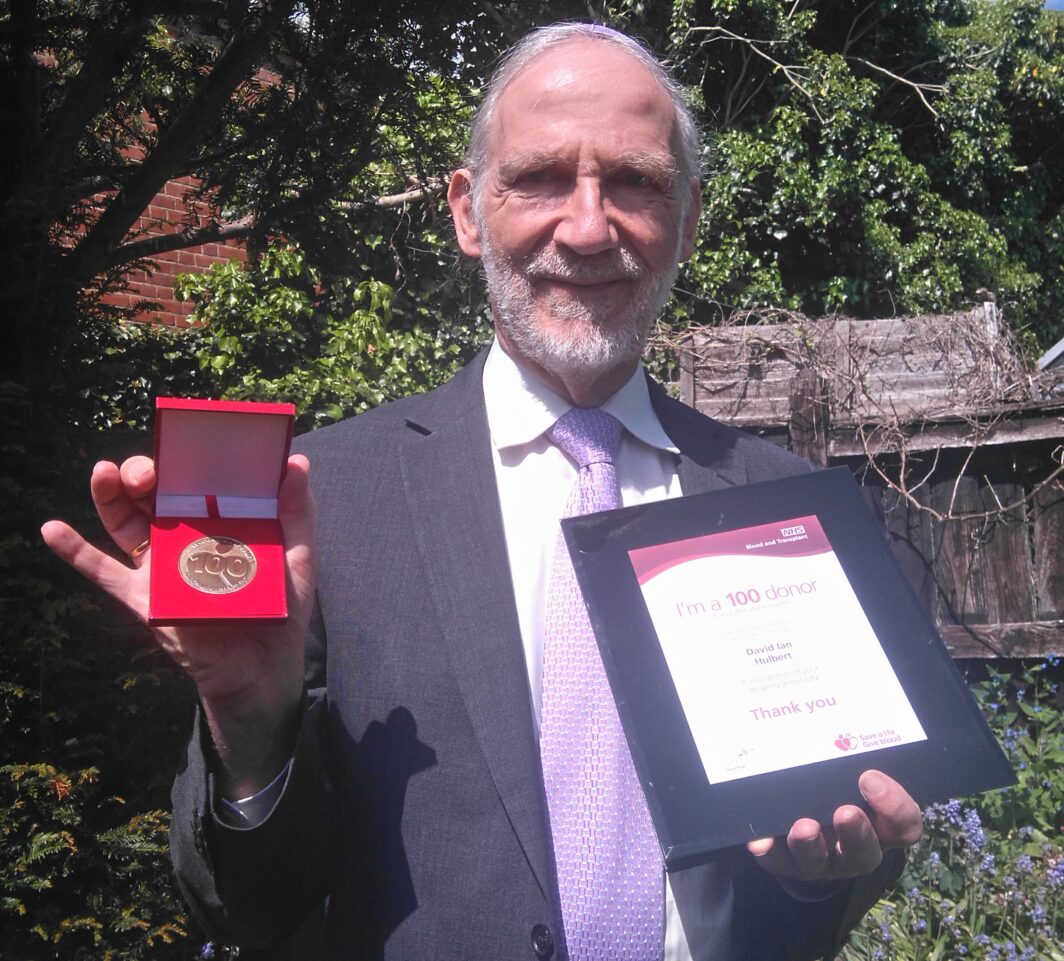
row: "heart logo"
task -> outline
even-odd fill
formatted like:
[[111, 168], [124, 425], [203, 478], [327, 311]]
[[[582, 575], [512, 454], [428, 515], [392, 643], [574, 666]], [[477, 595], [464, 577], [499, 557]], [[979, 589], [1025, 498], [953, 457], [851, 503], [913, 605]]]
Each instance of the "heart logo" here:
[[838, 738], [834, 742], [835, 746], [841, 751], [845, 752], [853, 750], [857, 747], [857, 740], [848, 734], [844, 736], [840, 734]]

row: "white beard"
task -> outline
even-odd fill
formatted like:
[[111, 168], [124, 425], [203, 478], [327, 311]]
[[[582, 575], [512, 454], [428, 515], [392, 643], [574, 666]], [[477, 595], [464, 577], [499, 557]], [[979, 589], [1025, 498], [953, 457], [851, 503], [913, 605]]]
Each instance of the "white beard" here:
[[[554, 375], [564, 377], [578, 374], [591, 380], [640, 357], [655, 322], [670, 295], [679, 268], [677, 256], [672, 258], [672, 268], [657, 276], [649, 272], [641, 260], [625, 246], [588, 257], [562, 252], [552, 243], [518, 262], [496, 253], [484, 224], [480, 224], [482, 263], [496, 322], [510, 344], [519, 354]], [[536, 295], [532, 280], [544, 277], [566, 280], [602, 280], [631, 279], [630, 295], [619, 308], [611, 297], [596, 305], [592, 293], [582, 300], [569, 297]], [[548, 310], [554, 323], [545, 322], [536, 315]]]

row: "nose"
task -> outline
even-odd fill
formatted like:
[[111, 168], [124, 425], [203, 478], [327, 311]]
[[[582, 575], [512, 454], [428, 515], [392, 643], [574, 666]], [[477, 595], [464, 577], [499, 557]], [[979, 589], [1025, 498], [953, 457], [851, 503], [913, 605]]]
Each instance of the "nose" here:
[[556, 243], [566, 246], [574, 252], [586, 256], [600, 253], [618, 246], [619, 241], [616, 226], [606, 208], [600, 180], [593, 176], [579, 176], [576, 180], [555, 228], [554, 239]]

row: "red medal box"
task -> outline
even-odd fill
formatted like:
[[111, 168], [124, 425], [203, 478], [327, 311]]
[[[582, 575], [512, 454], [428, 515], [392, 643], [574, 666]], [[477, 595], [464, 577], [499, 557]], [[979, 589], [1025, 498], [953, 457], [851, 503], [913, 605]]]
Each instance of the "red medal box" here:
[[282, 622], [287, 618], [286, 573], [283, 538], [278, 517], [278, 492], [286, 467], [296, 410], [292, 404], [218, 401], [159, 397], [156, 401], [155, 456], [157, 483], [151, 530], [151, 560], [149, 624], [166, 625], [233, 620]]

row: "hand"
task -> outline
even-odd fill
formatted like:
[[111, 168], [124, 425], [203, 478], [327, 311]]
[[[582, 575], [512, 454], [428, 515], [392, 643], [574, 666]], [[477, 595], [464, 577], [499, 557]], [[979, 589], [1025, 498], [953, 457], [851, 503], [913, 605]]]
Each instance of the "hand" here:
[[[302, 455], [291, 456], [279, 494], [279, 515], [286, 551], [289, 617], [285, 625], [191, 625], [153, 629], [157, 642], [194, 680], [222, 765], [223, 790], [230, 797], [248, 796], [267, 784], [289, 758], [294, 744], [303, 685], [303, 648], [313, 602], [314, 580], [314, 503], [308, 487], [309, 463]], [[42, 527], [42, 537], [53, 551], [85, 577], [121, 602], [143, 621], [147, 619], [151, 550], [132, 557], [133, 551], [148, 539], [152, 496], [157, 476], [151, 459], [134, 456], [119, 466], [105, 461], [95, 465], [89, 487], [102, 524], [117, 546], [131, 557], [132, 567], [122, 563], [90, 544], [77, 531], [61, 521], [50, 521]]]
[[868, 873], [879, 865], [887, 849], [915, 844], [922, 836], [922, 814], [918, 805], [900, 784], [879, 771], [870, 770], [861, 775], [858, 786], [870, 809], [869, 813], [854, 805], [843, 805], [834, 812], [832, 827], [825, 829], [814, 819], [800, 819], [794, 823], [786, 837], [760, 839], [747, 844], [747, 849], [761, 867], [779, 877], [808, 882], [833, 881]]

